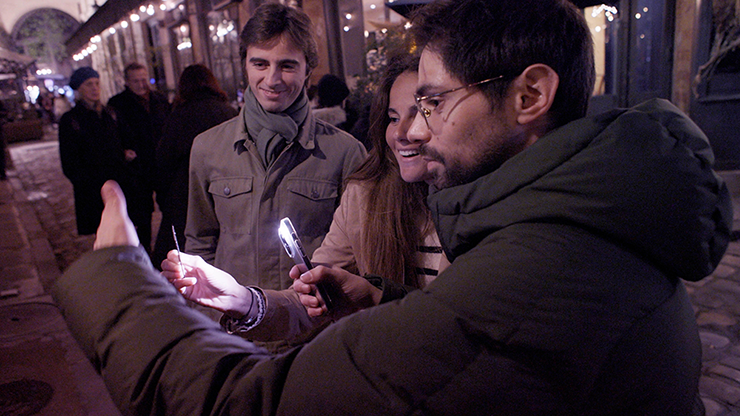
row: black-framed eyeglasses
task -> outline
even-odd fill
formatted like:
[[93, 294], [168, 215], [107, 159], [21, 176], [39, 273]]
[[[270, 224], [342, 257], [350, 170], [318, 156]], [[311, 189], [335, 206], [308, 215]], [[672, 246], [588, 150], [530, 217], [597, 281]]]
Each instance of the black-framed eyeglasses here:
[[428, 129], [432, 130], [428, 121], [437, 105], [436, 103], [430, 105], [429, 100], [440, 96], [460, 90], [480, 85], [504, 78], [503, 74], [495, 77], [490, 78], [465, 85], [448, 90], [432, 94], [421, 96], [414, 94], [416, 105], [418, 110], [422, 115]]

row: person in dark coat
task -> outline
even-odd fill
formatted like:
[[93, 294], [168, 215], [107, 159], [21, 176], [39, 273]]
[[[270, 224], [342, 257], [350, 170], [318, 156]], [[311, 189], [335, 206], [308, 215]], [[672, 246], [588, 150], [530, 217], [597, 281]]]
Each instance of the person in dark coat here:
[[150, 252], [151, 230], [151, 215], [154, 209], [153, 195], [154, 161], [155, 149], [162, 135], [164, 124], [170, 112], [170, 103], [165, 95], [150, 88], [148, 69], [140, 63], [131, 63], [124, 70], [125, 90], [109, 99], [108, 105], [116, 111], [120, 122], [126, 126], [132, 133], [128, 147], [135, 152], [135, 159], [131, 164], [137, 171], [134, 179], [138, 182], [136, 188], [137, 194], [129, 202], [129, 210], [133, 215], [132, 219], [137, 226], [137, 232], [146, 249]]
[[90, 67], [81, 67], [72, 74], [69, 85], [76, 93], [76, 105], [61, 117], [59, 125], [59, 150], [63, 172], [73, 185], [77, 231], [79, 235], [94, 234], [98, 228], [103, 207], [103, 202], [100, 195], [100, 188], [106, 180], [113, 179], [119, 182], [126, 193], [130, 193], [126, 154], [121, 138], [122, 134], [113, 111], [102, 104], [100, 98], [99, 74]]
[[197, 64], [186, 67], [180, 78], [172, 112], [164, 126], [164, 133], [157, 147], [155, 160], [156, 178], [155, 188], [157, 202], [162, 213], [162, 219], [152, 255], [152, 263], [158, 266], [166, 257], [168, 251], [175, 249], [171, 228], [175, 226], [180, 247], [184, 247], [185, 241], [184, 233], [187, 214], [189, 163], [191, 146], [195, 137], [202, 132], [237, 115], [238, 111], [227, 103], [227, 95], [220, 87], [213, 73], [204, 65]]

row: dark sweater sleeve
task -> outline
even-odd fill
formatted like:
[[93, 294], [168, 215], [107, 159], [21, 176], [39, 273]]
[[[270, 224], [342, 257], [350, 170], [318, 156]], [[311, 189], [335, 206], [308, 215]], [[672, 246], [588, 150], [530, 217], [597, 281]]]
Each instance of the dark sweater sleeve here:
[[394, 300], [400, 299], [406, 296], [410, 291], [416, 290], [416, 288], [398, 283], [377, 275], [368, 274], [363, 277], [370, 282], [374, 286], [382, 290], [382, 296], [380, 302], [382, 304]]

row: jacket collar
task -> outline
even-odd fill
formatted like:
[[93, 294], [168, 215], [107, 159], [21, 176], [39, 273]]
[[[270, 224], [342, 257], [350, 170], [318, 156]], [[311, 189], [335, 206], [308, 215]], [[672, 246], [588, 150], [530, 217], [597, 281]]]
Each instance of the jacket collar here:
[[[313, 150], [315, 147], [316, 123], [316, 119], [310, 111], [309, 111], [305, 121], [300, 127], [300, 131], [296, 140], [305, 150]], [[251, 142], [250, 146], [254, 146], [254, 142], [247, 132], [246, 124], [244, 122], [244, 107], [242, 107], [238, 118], [239, 122], [235, 124], [237, 127], [233, 136], [233, 142], [234, 150], [238, 152], [242, 149], [247, 149], [247, 141]]]

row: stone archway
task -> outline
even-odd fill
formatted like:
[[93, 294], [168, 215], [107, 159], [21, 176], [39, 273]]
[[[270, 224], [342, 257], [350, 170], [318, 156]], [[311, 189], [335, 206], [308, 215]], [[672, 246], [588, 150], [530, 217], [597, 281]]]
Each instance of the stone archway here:
[[36, 59], [37, 67], [46, 67], [51, 69], [56, 73], [67, 75], [71, 68], [67, 52], [64, 43], [77, 29], [81, 25], [78, 21], [68, 14], [60, 10], [51, 8], [40, 8], [25, 14], [14, 25], [11, 36], [13, 42], [20, 52]]

